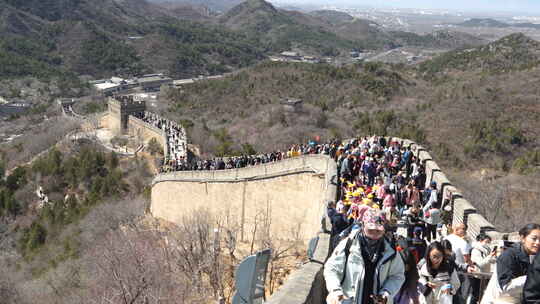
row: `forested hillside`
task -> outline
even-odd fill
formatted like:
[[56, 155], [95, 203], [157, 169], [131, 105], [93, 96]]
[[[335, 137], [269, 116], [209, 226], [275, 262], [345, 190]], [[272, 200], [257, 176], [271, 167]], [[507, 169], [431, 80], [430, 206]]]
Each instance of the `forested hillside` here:
[[454, 48], [482, 43], [482, 40], [462, 34], [452, 33], [420, 36], [412, 33], [386, 32], [370, 21], [333, 16], [328, 12], [309, 14], [279, 9], [262, 0], [248, 0], [235, 6], [222, 15], [217, 16], [203, 10], [188, 6], [160, 6], [141, 0], [127, 0], [120, 2], [112, 0], [88, 0], [66, 1], [60, 0], [32, 1], [1, 0], [0, 5], [0, 62], [7, 68], [0, 70], [0, 77], [9, 78], [31, 76], [46, 80], [74, 78], [78, 75], [86, 75], [96, 78], [118, 75], [126, 77], [154, 72], [164, 72], [174, 77], [189, 77], [224, 73], [255, 64], [269, 55], [293, 49], [317, 56], [347, 56], [352, 49], [382, 50], [405, 45], [428, 47]]
[[[181, 91], [169, 90], [168, 95], [170, 102], [163, 114], [179, 120], [189, 120], [194, 140], [199, 142], [204, 149], [212, 149], [220, 146], [221, 141], [208, 135], [225, 128], [238, 149], [245, 141], [262, 151], [294, 142], [301, 142], [316, 135], [328, 138], [334, 136], [349, 137], [359, 133], [391, 134], [420, 141], [441, 158], [439, 162], [456, 168], [472, 162], [499, 169], [524, 171], [515, 162], [529, 151], [540, 148], [539, 135], [540, 127], [536, 86], [526, 85], [540, 79], [540, 73], [536, 64], [520, 61], [518, 69], [501, 69], [500, 66], [514, 67], [515, 59], [507, 53], [535, 55], [535, 44], [525, 37], [511, 35], [485, 47], [470, 49], [469, 54], [479, 54], [488, 49], [489, 58], [498, 58], [478, 64], [479, 56], [461, 57], [462, 64], [447, 63], [452, 72], [442, 70], [434, 77], [425, 77], [429, 67], [439, 67], [448, 54], [426, 62], [417, 67], [368, 63], [339, 68], [326, 65], [264, 63], [225, 79], [198, 83]], [[304, 109], [297, 113], [285, 112], [279, 102], [289, 97], [303, 99]], [[459, 71], [461, 65], [469, 67]], [[497, 72], [490, 73], [495, 67]]]
[[5, 1], [0, 3], [0, 31], [3, 35], [0, 45], [0, 59], [5, 67], [0, 73], [0, 77], [12, 77], [32, 76], [45, 79], [62, 75], [73, 77], [69, 72], [96, 77], [117, 75], [130, 76], [149, 72], [162, 71], [177, 77], [219, 73], [250, 64], [262, 58], [262, 50], [254, 43], [240, 33], [234, 33], [209, 24], [204, 24], [178, 19], [179, 12], [169, 12], [163, 8], [149, 4], [143, 0], [128, 0], [121, 3], [112, 0], [90, 1], [85, 0], [71, 1]]

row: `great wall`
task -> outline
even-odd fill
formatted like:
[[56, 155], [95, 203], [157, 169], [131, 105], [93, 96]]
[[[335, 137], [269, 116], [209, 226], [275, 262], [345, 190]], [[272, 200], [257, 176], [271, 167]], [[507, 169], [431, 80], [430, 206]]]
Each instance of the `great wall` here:
[[[298, 304], [303, 303], [324, 303], [322, 271], [323, 263], [328, 255], [329, 235], [323, 232], [329, 224], [325, 216], [327, 200], [336, 200], [337, 187], [335, 162], [330, 157], [321, 155], [304, 155], [270, 163], [245, 168], [214, 171], [182, 171], [158, 174], [153, 178], [151, 196], [151, 212], [154, 217], [177, 223], [183, 214], [202, 207], [230, 215], [239, 221], [242, 236], [248, 231], [250, 223], [246, 219], [254, 216], [258, 208], [270, 208], [272, 226], [271, 233], [287, 239], [287, 232], [295, 228], [292, 223], [301, 223], [301, 239], [306, 243], [314, 237], [318, 238], [317, 246], [312, 259], [290, 275], [284, 285], [268, 299], [266, 303]], [[435, 182], [444, 199], [453, 207], [453, 223], [466, 223], [468, 227], [467, 236], [473, 240], [480, 232], [484, 232], [496, 240], [502, 239], [504, 234], [496, 230], [477, 210], [448, 179], [424, 147], [410, 140], [398, 138], [388, 138], [388, 140], [400, 142], [404, 147], [410, 147], [413, 154], [419, 158], [426, 168], [426, 185]], [[154, 138], [167, 150], [167, 138], [163, 131], [131, 115], [135, 111], [142, 111], [141, 103], [131, 101], [131, 107], [118, 107], [122, 103], [109, 99], [109, 112], [100, 117], [100, 126], [140, 137], [146, 142]]]

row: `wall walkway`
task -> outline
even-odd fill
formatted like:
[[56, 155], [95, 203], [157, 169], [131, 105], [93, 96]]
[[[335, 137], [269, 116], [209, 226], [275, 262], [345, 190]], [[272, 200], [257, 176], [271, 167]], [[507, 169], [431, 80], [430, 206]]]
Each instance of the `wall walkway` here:
[[[291, 275], [287, 281], [266, 303], [275, 304], [324, 303], [324, 284], [322, 276], [322, 266], [328, 254], [329, 235], [321, 232], [321, 225], [330, 226], [325, 217], [326, 204], [327, 200], [335, 200], [337, 188], [336, 181], [336, 163], [327, 156], [313, 155], [305, 155], [277, 162], [247, 168], [213, 171], [184, 171], [161, 174], [155, 177], [152, 184], [152, 200], [151, 211], [153, 216], [178, 223], [183, 215], [199, 208], [211, 209], [236, 219], [241, 227], [243, 238], [251, 230], [252, 220], [258, 211], [271, 209], [272, 233], [284, 239], [292, 239], [294, 234], [288, 233], [298, 228], [293, 223], [301, 222], [300, 237], [305, 241], [317, 235], [318, 243], [313, 260], [305, 264]], [[469, 227], [467, 231], [469, 237], [474, 239], [479, 232], [485, 232], [495, 240], [502, 238], [502, 234], [496, 231], [493, 225], [480, 215], [471, 203], [464, 199], [460, 191], [454, 187], [435, 162], [425, 148], [412, 141], [398, 138], [387, 138], [391, 141], [400, 142], [404, 147], [409, 147], [426, 167], [426, 186], [435, 181], [439, 190], [452, 206], [454, 223], [466, 223]]]

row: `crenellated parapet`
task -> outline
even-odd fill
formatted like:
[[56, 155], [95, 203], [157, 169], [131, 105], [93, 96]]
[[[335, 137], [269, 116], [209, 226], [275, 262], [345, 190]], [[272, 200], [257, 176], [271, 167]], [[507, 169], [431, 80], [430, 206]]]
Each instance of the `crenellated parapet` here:
[[496, 231], [495, 226], [487, 221], [483, 215], [479, 214], [473, 204], [464, 198], [461, 192], [452, 183], [441, 170], [426, 149], [413, 141], [397, 138], [388, 138], [394, 141], [400, 142], [405, 147], [411, 147], [411, 150], [420, 160], [424, 164], [426, 172], [426, 187], [434, 181], [437, 185], [437, 189], [442, 192], [443, 204], [445, 199], [452, 208], [453, 214], [453, 224], [464, 223], [468, 226], [467, 233], [469, 239], [474, 240], [479, 233], [484, 232], [488, 234], [494, 240], [502, 239], [503, 233]]

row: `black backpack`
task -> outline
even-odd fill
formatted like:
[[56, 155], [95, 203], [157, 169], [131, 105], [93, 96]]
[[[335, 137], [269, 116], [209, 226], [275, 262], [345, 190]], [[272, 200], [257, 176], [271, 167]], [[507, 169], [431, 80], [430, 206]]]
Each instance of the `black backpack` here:
[[352, 228], [354, 224], [350, 224], [349, 226], [339, 233], [331, 237], [330, 242], [330, 248], [329, 252], [332, 253], [337, 246], [341, 241], [349, 236], [352, 230]]
[[342, 277], [340, 283], [340, 285], [342, 285], [345, 279], [347, 267], [348, 259], [350, 253], [350, 249], [352, 245], [354, 238], [350, 238], [347, 234], [347, 241], [344, 249], [345, 255], [345, 259]]

